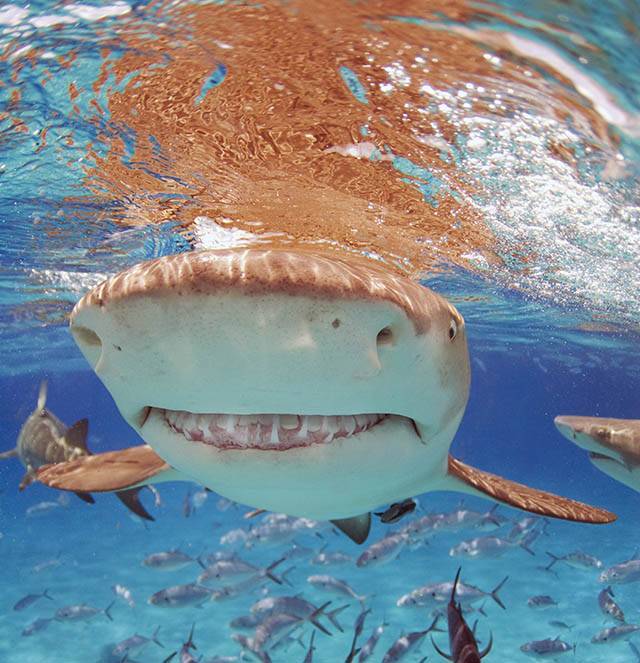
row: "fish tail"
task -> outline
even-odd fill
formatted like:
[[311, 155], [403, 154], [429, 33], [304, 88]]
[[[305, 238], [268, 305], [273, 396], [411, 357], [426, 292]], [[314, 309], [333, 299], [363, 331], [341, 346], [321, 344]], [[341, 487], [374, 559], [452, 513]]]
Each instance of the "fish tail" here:
[[54, 598], [48, 593], [48, 589], [45, 589], [42, 594], [43, 597], [48, 599], [50, 600], [54, 600]]
[[340, 624], [337, 619], [337, 615], [344, 610], [349, 607], [349, 603], [344, 605], [326, 613], [326, 615], [330, 622], [342, 633], [344, 633], [344, 630]]
[[550, 570], [553, 565], [558, 562], [561, 561], [561, 558], [548, 551], [547, 550], [545, 554], [549, 556], [552, 560], [545, 569], [546, 570]]
[[503, 609], [507, 609], [498, 595], [498, 593], [503, 586], [509, 578], [509, 576], [506, 576], [490, 593], [491, 598]]
[[154, 631], [151, 638], [153, 642], [157, 645], [162, 648], [164, 648], [164, 646], [158, 639], [158, 634], [161, 627], [162, 626], [158, 626]]
[[275, 574], [271, 572], [283, 562], [285, 561], [286, 557], [282, 557], [271, 564], [265, 569], [265, 575], [270, 579], [277, 584], [281, 585], [284, 583], [283, 579], [275, 575]]
[[194, 622], [191, 628], [188, 638], [187, 642], [185, 643], [185, 647], [187, 647], [187, 649], [192, 649], [197, 650], [197, 648], [193, 641], [193, 637], [195, 628], [195, 622]]
[[485, 617], [487, 617], [487, 615], [484, 609], [486, 602], [485, 602], [478, 608], [478, 612]]
[[[535, 556], [536, 553], [530, 548], [527, 541], [523, 540], [518, 543], [519, 547], [520, 547], [529, 554], [533, 556]], [[555, 559], [554, 561], [551, 563], [555, 563]]]
[[440, 614], [436, 615], [431, 624], [425, 632], [425, 635], [431, 632], [444, 632], [444, 629], [442, 629], [438, 627], [438, 623], [440, 618]]
[[113, 621], [113, 617], [111, 616], [110, 611], [113, 606], [115, 602], [115, 600], [113, 600], [103, 611], [105, 615], [110, 621]]
[[0, 460], [3, 460], [12, 458], [18, 456], [18, 452], [16, 448], [3, 452], [0, 453]]
[[332, 635], [318, 620], [319, 617], [325, 615], [325, 610], [331, 603], [331, 601], [327, 601], [319, 607], [312, 612], [308, 618], [308, 620], [311, 624], [324, 633], [331, 636]]
[[640, 651], [636, 645], [631, 641], [628, 642], [629, 646], [639, 662], [640, 662]]

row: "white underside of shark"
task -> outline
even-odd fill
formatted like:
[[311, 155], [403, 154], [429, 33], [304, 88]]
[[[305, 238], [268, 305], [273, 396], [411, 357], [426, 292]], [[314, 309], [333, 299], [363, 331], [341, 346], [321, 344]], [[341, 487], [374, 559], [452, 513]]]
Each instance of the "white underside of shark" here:
[[255, 507], [318, 519], [339, 520], [357, 517], [377, 507], [432, 490], [452, 490], [487, 496], [539, 513], [586, 522], [608, 522], [616, 517], [608, 512], [522, 486], [469, 467], [449, 456], [449, 449], [467, 404], [470, 371], [464, 323], [459, 313], [446, 300], [418, 284], [362, 260], [345, 260], [315, 252], [253, 249], [197, 252], [164, 258], [129, 269], [93, 289], [75, 306], [70, 327], [86, 358], [111, 393], [122, 415], [150, 446], [94, 457], [92, 461], [40, 473], [43, 481], [60, 488], [91, 485], [93, 490], [114, 490], [118, 486], [182, 478], [196, 481], [231, 499]]

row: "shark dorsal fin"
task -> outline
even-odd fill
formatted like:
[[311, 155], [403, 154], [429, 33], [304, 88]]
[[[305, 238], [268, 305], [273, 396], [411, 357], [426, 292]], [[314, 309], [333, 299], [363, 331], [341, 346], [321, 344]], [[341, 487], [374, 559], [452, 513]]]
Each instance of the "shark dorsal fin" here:
[[67, 431], [65, 435], [65, 439], [70, 446], [79, 448], [87, 451], [87, 443], [88, 427], [89, 423], [87, 417], [74, 423]]
[[40, 384], [37, 405], [37, 410], [41, 411], [45, 409], [47, 397], [47, 380], [42, 380]]
[[332, 523], [353, 541], [358, 544], [364, 543], [368, 537], [371, 525], [371, 514], [367, 513], [359, 516], [355, 516], [350, 518], [330, 520]]

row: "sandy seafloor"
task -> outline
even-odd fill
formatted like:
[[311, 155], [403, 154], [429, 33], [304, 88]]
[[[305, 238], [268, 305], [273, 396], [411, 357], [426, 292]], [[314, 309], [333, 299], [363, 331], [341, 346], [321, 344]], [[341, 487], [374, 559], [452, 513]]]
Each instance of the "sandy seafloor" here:
[[[614, 625], [600, 614], [596, 597], [602, 588], [597, 570], [579, 570], [558, 563], [557, 577], [538, 568], [548, 563], [547, 550], [560, 555], [580, 549], [601, 559], [606, 567], [630, 558], [638, 546], [638, 495], [592, 469], [584, 453], [573, 447], [553, 429], [552, 416], [572, 412], [633, 416], [640, 384], [627, 370], [612, 367], [619, 358], [610, 350], [591, 350], [582, 359], [583, 367], [567, 370], [565, 362], [541, 361], [533, 347], [526, 358], [517, 350], [475, 356], [470, 406], [452, 450], [466, 461], [532, 484], [609, 508], [621, 516], [613, 526], [589, 526], [552, 521], [533, 545], [535, 558], [516, 547], [498, 560], [462, 560], [448, 556], [449, 548], [463, 540], [487, 534], [473, 530], [436, 534], [417, 550], [404, 550], [398, 559], [374, 568], [357, 568], [355, 563], [333, 567], [311, 566], [304, 557], [285, 562], [281, 568], [296, 567], [288, 576], [293, 588], [265, 585], [270, 593], [301, 594], [318, 605], [331, 598], [331, 609], [345, 604], [343, 598], [316, 593], [305, 580], [311, 573], [328, 573], [349, 582], [370, 607], [361, 644], [375, 626], [386, 620], [388, 625], [371, 660], [380, 662], [385, 651], [401, 633], [423, 629], [432, 621], [428, 610], [396, 607], [398, 597], [421, 585], [451, 580], [461, 562], [464, 580], [489, 592], [508, 574], [509, 579], [500, 593], [506, 611], [489, 599], [485, 606], [486, 617], [472, 612], [468, 621], [478, 619], [478, 635], [484, 644], [492, 631], [495, 645], [487, 660], [507, 662], [530, 660], [518, 648], [529, 640], [559, 636], [577, 649], [558, 658], [585, 662], [634, 661], [635, 657], [626, 641], [592, 646], [589, 639], [602, 628]], [[219, 538], [230, 529], [247, 526], [245, 506], [219, 511], [215, 493], [189, 518], [183, 516], [183, 502], [190, 484], [164, 484], [159, 487], [164, 506], [155, 509], [148, 493], [143, 499], [157, 519], [146, 528], [129, 516], [113, 496], [99, 496], [92, 507], [71, 496], [69, 504], [36, 518], [24, 515], [27, 508], [44, 500], [56, 499], [56, 492], [35, 484], [20, 495], [16, 489], [22, 472], [14, 459], [0, 467], [2, 499], [0, 661], [25, 663], [46, 661], [85, 662], [100, 661], [106, 646], [138, 633], [149, 636], [159, 625], [164, 650], [151, 643], [130, 658], [158, 663], [181, 645], [194, 622], [197, 652], [205, 661], [217, 655], [238, 655], [239, 647], [230, 637], [229, 620], [244, 613], [261, 594], [256, 592], [224, 602], [209, 602], [202, 607], [167, 610], [146, 603], [149, 595], [165, 587], [194, 580], [200, 570], [195, 564], [179, 571], [161, 572], [143, 567], [140, 562], [149, 553], [177, 547], [193, 556], [225, 549]], [[50, 391], [49, 407], [68, 423], [87, 414], [91, 420], [90, 446], [95, 450], [127, 446], [135, 442], [100, 383], [88, 372], [79, 374], [48, 372]], [[50, 623], [47, 629], [26, 638], [21, 629], [38, 617], [47, 617], [63, 605], [83, 603], [102, 608], [115, 599], [110, 587], [117, 583], [130, 588], [136, 604], [132, 609], [118, 598], [112, 609], [113, 623], [102, 615], [87, 623]], [[11, 423], [3, 429], [3, 446], [9, 448], [36, 398], [38, 375], [5, 381], [0, 406], [3, 421]], [[314, 660], [331, 662], [345, 659], [360, 606], [355, 600], [338, 618], [346, 633], [341, 634], [328, 624], [333, 636], [317, 633]], [[356, 558], [363, 549], [322, 527], [322, 540], [312, 531], [295, 537], [298, 543], [317, 550], [327, 541], [327, 551], [341, 551]], [[420, 515], [459, 508], [458, 494], [434, 493], [420, 497]], [[614, 587], [616, 598], [631, 623], [640, 622], [637, 584]], [[290, 546], [257, 546], [250, 550], [236, 549], [241, 557], [264, 567], [280, 557]], [[24, 594], [41, 592], [46, 588], [56, 601], [42, 600], [18, 613], [11, 608]], [[535, 594], [550, 594], [559, 605], [539, 612], [528, 607], [526, 599]], [[296, 643], [290, 650], [273, 656], [274, 661], [303, 661], [307, 650]], [[427, 639], [419, 650], [403, 660], [438, 659]], [[490, 501], [468, 498], [464, 507], [482, 510], [491, 508]], [[390, 529], [376, 523], [369, 543], [381, 538]], [[525, 515], [502, 506], [498, 512], [513, 520]], [[37, 573], [33, 567], [51, 559], [60, 564]], [[562, 620], [573, 627], [567, 631], [549, 625], [549, 620]], [[446, 635], [440, 634], [437, 641], [447, 650]], [[595, 366], [610, 355], [610, 367]], [[311, 632], [306, 626], [302, 642], [307, 643]], [[507, 535], [510, 523], [497, 533]]]

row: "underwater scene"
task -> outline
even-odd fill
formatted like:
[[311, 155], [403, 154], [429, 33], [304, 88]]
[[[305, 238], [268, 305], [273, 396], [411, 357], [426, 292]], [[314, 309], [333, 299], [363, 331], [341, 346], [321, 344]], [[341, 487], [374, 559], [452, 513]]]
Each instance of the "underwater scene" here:
[[631, 0], [510, 0], [52, 1], [0, 3], [0, 580], [0, 663], [290, 662], [561, 661], [608, 663], [640, 662], [640, 34], [640, 4]]

